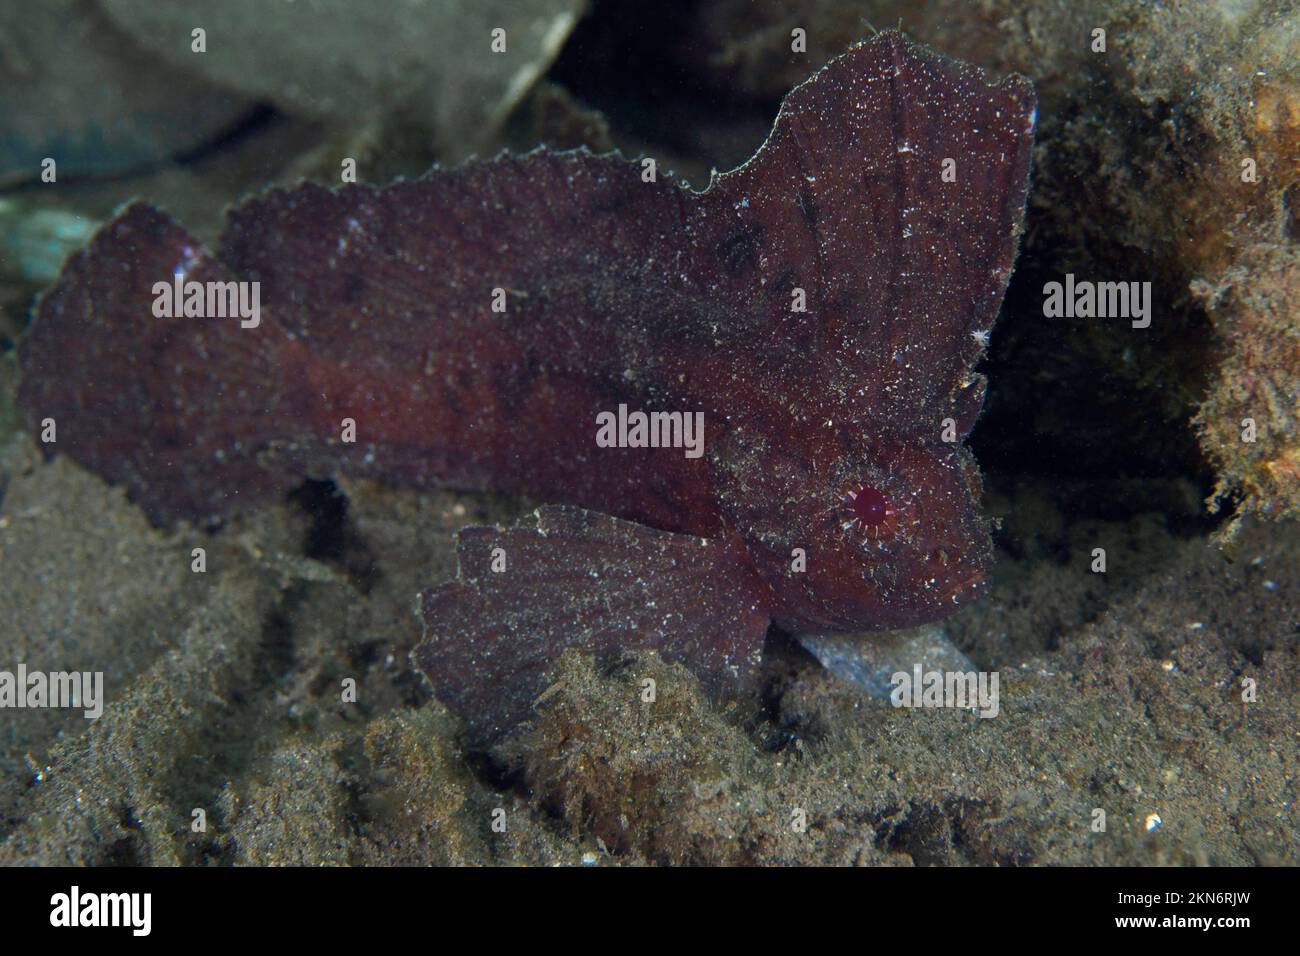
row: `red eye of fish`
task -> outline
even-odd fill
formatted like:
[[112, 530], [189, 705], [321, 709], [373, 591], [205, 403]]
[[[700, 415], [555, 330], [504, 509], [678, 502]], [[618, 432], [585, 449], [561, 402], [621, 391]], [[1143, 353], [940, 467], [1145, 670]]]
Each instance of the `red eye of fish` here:
[[884, 496], [879, 490], [873, 487], [862, 487], [855, 494], [851, 494], [851, 507], [854, 517], [866, 527], [874, 527], [883, 523], [887, 518], [889, 511], [888, 505]]

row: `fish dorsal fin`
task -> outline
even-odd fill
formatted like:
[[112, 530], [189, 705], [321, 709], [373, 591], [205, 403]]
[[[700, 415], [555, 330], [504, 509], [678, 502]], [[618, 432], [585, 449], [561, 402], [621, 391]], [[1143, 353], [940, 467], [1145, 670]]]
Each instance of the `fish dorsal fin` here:
[[[771, 362], [801, 378], [816, 376], [842, 407], [833, 410], [837, 421], [853, 423], [855, 408], [871, 423], [887, 423], [899, 431], [937, 426], [936, 410], [946, 409], [968, 428], [983, 397], [983, 382], [970, 374], [998, 312], [1014, 260], [1026, 196], [1035, 110], [1032, 86], [1019, 76], [991, 85], [977, 68], [946, 58], [889, 30], [847, 51], [787, 96], [767, 142], [747, 164], [714, 180], [699, 216], [732, 223], [717, 247], [724, 266], [749, 278], [752, 302], [768, 302]], [[782, 291], [780, 296], [757, 294], [759, 289]]]

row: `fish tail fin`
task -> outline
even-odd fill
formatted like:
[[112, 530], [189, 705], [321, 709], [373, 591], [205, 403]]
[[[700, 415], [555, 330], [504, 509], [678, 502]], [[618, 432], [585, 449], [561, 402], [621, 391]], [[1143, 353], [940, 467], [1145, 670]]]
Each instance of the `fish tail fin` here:
[[19, 347], [19, 405], [27, 428], [49, 454], [63, 453], [111, 481], [123, 485], [154, 522], [165, 524], [180, 518], [200, 520], [226, 514], [242, 502], [261, 499], [292, 487], [299, 478], [286, 469], [265, 468], [259, 460], [271, 444], [271, 412], [282, 397], [277, 364], [284, 334], [259, 315], [246, 319], [221, 307], [222, 318], [185, 316], [160, 302], [180, 272], [185, 283], [202, 282], [207, 301], [257, 303], [256, 294], [230, 285], [237, 279], [173, 218], [145, 203], [134, 203], [118, 215], [67, 262], [56, 284], [39, 300], [32, 324]]

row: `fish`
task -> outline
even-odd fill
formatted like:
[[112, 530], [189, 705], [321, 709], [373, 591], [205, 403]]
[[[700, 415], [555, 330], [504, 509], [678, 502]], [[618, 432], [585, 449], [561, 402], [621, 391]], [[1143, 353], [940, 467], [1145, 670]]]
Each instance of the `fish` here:
[[[987, 381], [976, 371], [1011, 275], [1023, 222], [1036, 111], [1032, 84], [1016, 75], [992, 84], [981, 71], [888, 30], [850, 48], [786, 95], [769, 135], [751, 159], [697, 191], [658, 170], [654, 158], [543, 149], [473, 161], [388, 185], [274, 187], [231, 208], [215, 254], [162, 210], [138, 201], [124, 208], [70, 261], [40, 302], [19, 350], [19, 403], [29, 430], [55, 439], [44, 444], [124, 488], [155, 523], [212, 522], [288, 493], [306, 479], [365, 478], [400, 486], [507, 492], [542, 504], [513, 527], [465, 527], [457, 537], [458, 574], [418, 596], [423, 633], [412, 660], [476, 740], [494, 740], [526, 720], [562, 650], [573, 646], [603, 656], [643, 647], [686, 666], [719, 698], [753, 690], [770, 626], [798, 635], [904, 628], [940, 619], [987, 591], [992, 550], [978, 467], [964, 443], [983, 406]], [[252, 283], [258, 317], [216, 316], [200, 294], [192, 311], [153, 309], [168, 287], [225, 290]]]

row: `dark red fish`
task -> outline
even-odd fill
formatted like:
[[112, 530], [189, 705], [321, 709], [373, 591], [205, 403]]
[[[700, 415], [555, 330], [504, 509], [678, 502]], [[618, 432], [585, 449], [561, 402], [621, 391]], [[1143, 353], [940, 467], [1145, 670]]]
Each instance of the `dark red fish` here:
[[[478, 162], [389, 186], [273, 190], [234, 209], [215, 257], [161, 211], [139, 204], [127, 208], [68, 263], [21, 346], [21, 404], [34, 433], [45, 418], [57, 422], [57, 449], [123, 485], [156, 522], [208, 519], [288, 490], [306, 477], [367, 476], [398, 484], [507, 491], [550, 502], [527, 527], [462, 531], [459, 577], [422, 595], [426, 637], [414, 655], [440, 697], [464, 714], [474, 735], [491, 736], [524, 716], [561, 648], [652, 646], [726, 690], [752, 676], [769, 621], [799, 633], [906, 626], [940, 618], [981, 591], [991, 553], [975, 463], [961, 444], [983, 404], [984, 378], [973, 373], [1012, 269], [1026, 192], [1034, 109], [1031, 86], [1018, 77], [990, 86], [976, 69], [939, 56], [891, 31], [850, 50], [788, 96], [768, 140], [751, 161], [696, 193], [619, 157], [542, 151]], [[154, 286], [179, 272], [188, 280], [259, 282], [263, 315], [254, 329], [233, 318], [154, 318]], [[690, 458], [682, 447], [598, 447], [598, 415], [626, 412], [703, 413], [703, 455]]]

